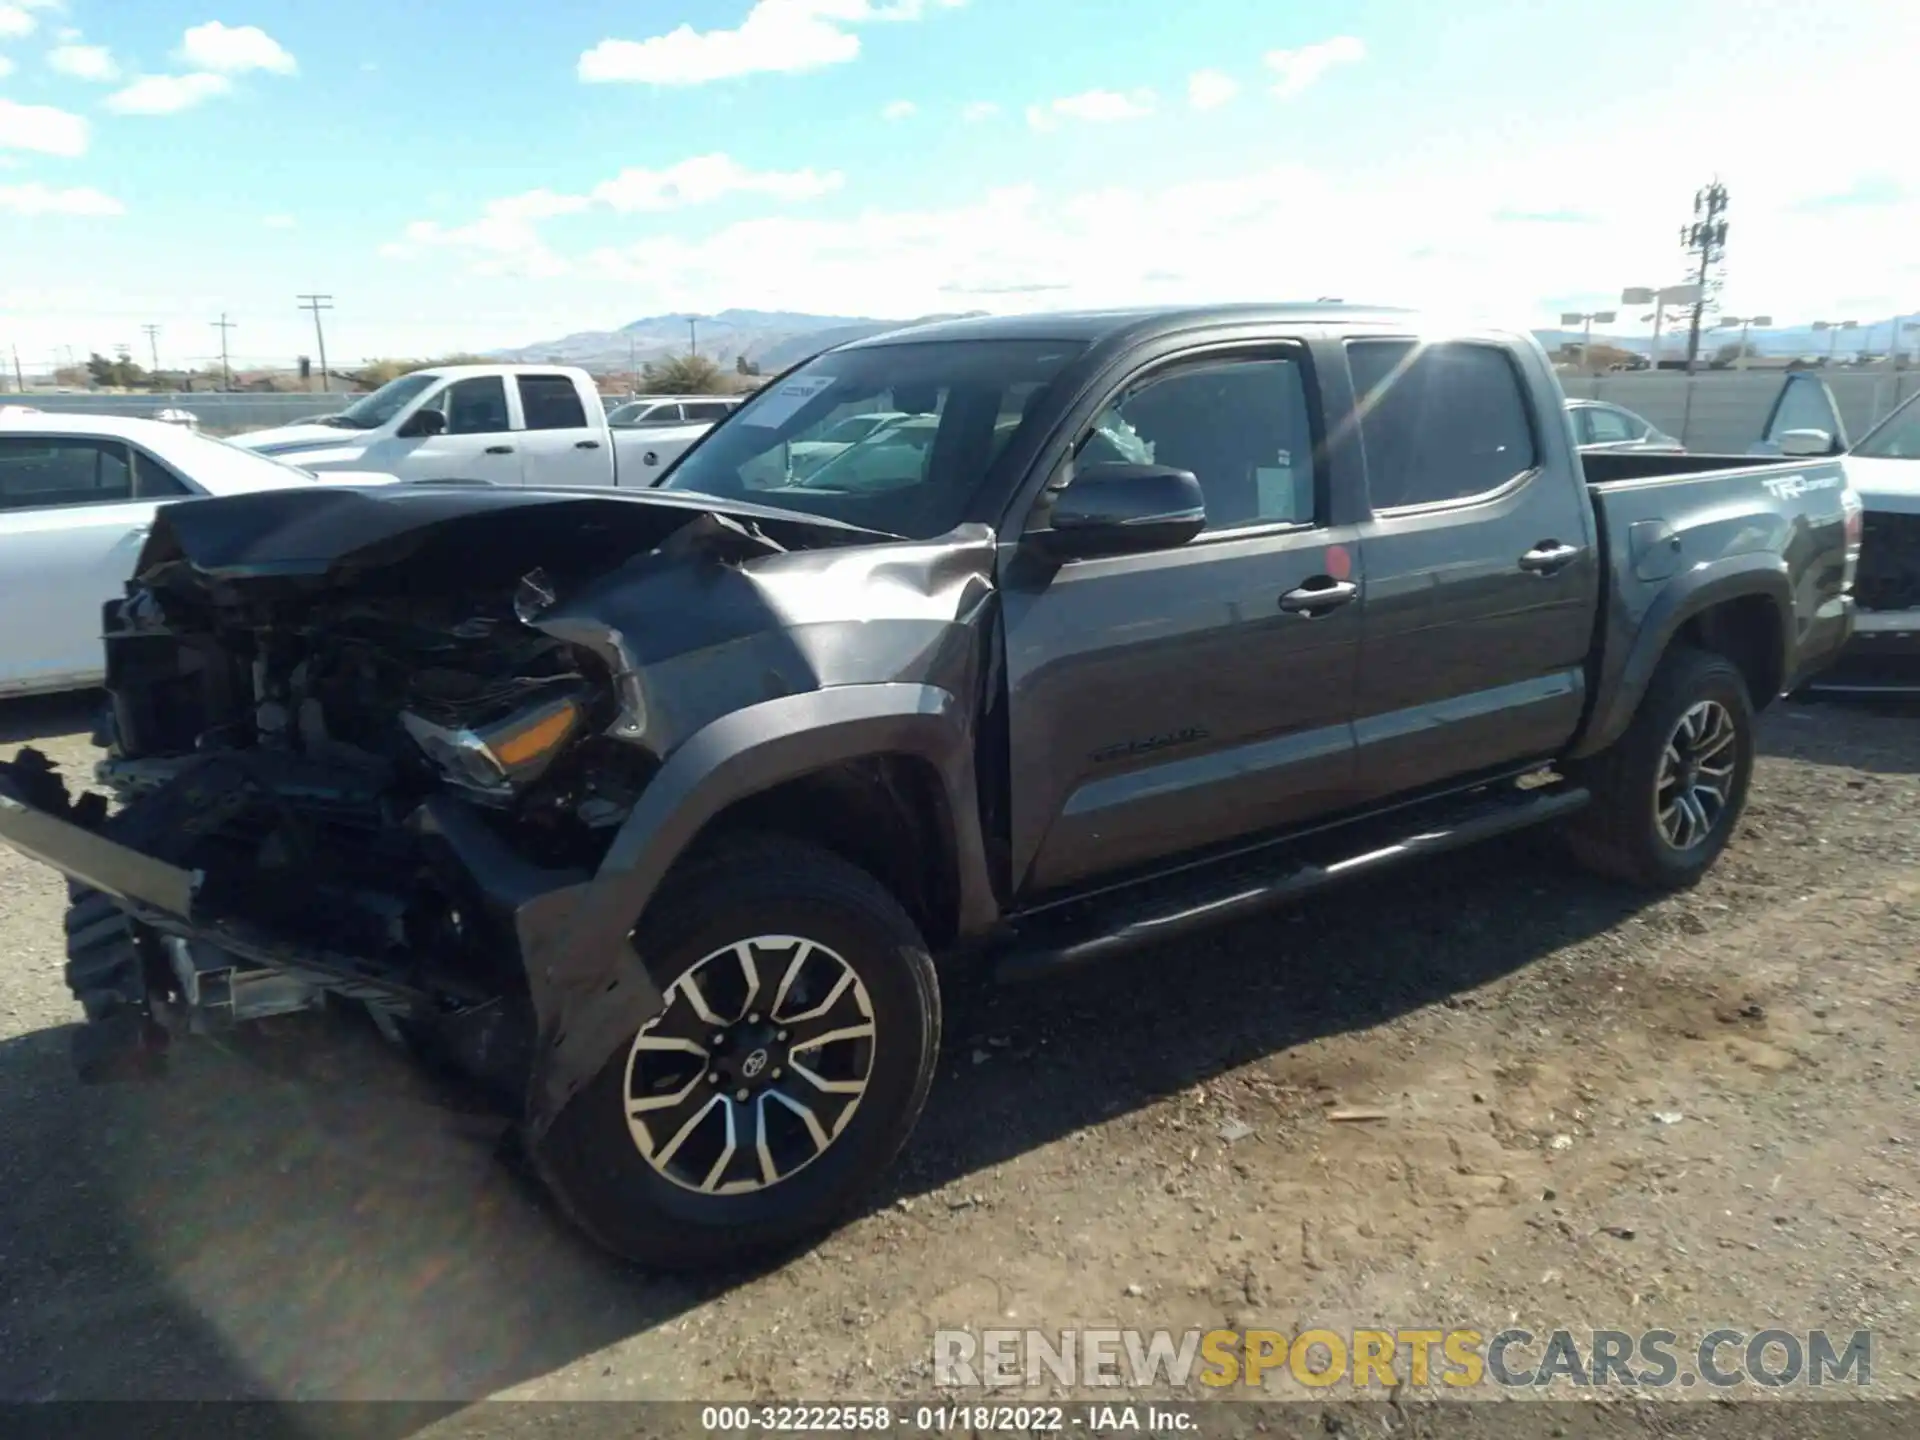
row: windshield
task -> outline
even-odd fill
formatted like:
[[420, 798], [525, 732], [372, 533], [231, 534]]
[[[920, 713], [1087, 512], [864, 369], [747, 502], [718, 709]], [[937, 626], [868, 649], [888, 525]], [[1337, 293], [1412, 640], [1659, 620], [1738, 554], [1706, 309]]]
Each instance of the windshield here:
[[378, 428], [394, 418], [404, 406], [441, 377], [431, 372], [415, 372], [395, 379], [356, 401], [326, 423], [343, 424], [351, 428], [366, 429]]
[[1853, 449], [1852, 454], [1867, 458], [1887, 458], [1920, 459], [1920, 405], [1915, 405], [1920, 393], [1905, 402], [1865, 436]]
[[[981, 340], [890, 344], [827, 352], [758, 393], [666, 475], [661, 488], [764, 503], [912, 538], [932, 538], [957, 526], [981, 481], [1022, 425], [1044, 390], [1085, 347], [1077, 342]], [[823, 464], [793, 455], [792, 446], [841, 439], [836, 430], [855, 416], [887, 420]]]

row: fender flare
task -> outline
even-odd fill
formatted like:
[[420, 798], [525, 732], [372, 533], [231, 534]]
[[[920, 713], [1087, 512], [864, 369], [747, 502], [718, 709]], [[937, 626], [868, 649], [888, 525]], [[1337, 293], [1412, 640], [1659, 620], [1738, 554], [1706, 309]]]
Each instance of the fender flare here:
[[527, 1124], [536, 1140], [568, 1101], [662, 1004], [661, 990], [626, 938], [671, 869], [712, 819], [741, 799], [847, 760], [899, 753], [928, 761], [944, 789], [959, 887], [961, 931], [983, 928], [997, 917], [979, 822], [972, 717], [950, 692], [930, 685], [888, 683], [830, 688], [779, 697], [723, 715], [696, 732], [670, 756], [640, 796], [591, 882], [571, 892], [563, 915], [553, 915], [524, 937], [526, 964], [539, 1032], [528, 1092]]
[[1760, 595], [1772, 601], [1780, 621], [1782, 676], [1791, 674], [1790, 656], [1794, 641], [1792, 585], [1784, 560], [1775, 554], [1755, 553], [1728, 558], [1695, 568], [1676, 577], [1661, 590], [1645, 612], [1635, 638], [1610, 685], [1603, 680], [1600, 700], [1585, 734], [1572, 751], [1569, 758], [1584, 759], [1610, 746], [1630, 725], [1656, 669], [1679, 631], [1692, 618], [1723, 603]]

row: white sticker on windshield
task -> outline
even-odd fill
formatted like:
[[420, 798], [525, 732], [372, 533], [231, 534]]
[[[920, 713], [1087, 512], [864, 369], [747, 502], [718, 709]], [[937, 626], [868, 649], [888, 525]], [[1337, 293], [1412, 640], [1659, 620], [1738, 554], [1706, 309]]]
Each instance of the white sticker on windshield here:
[[742, 424], [771, 428], [783, 424], [808, 403], [836, 383], [834, 376], [813, 375], [794, 378], [782, 383], [770, 393], [748, 406], [740, 418]]

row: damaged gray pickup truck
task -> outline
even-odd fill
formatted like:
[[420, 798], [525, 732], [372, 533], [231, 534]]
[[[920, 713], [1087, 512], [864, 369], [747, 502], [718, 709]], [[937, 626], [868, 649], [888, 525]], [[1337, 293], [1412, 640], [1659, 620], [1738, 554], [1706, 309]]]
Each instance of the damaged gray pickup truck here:
[[[75, 1055], [91, 1079], [158, 1072], [168, 1037], [302, 1008], [365, 1007], [387, 1034], [499, 1093], [537, 1172], [581, 1228], [611, 1250], [660, 1267], [729, 1264], [815, 1235], [873, 1184], [912, 1130], [936, 1070], [943, 978], [1042, 976], [1170, 941], [1357, 873], [1542, 822], [1593, 868], [1653, 888], [1690, 884], [1717, 858], [1742, 810], [1754, 758], [1754, 713], [1822, 667], [1849, 638], [1861, 516], [1840, 461], [1577, 454], [1553, 371], [1528, 336], [1433, 329], [1398, 311], [1275, 306], [950, 321], [829, 350], [764, 387], [649, 491], [613, 494], [447, 485], [293, 490], [167, 506], [104, 627], [112, 718], [99, 792], [77, 798], [33, 751], [0, 771], [0, 837], [71, 876], [67, 978], [86, 1014]], [[851, 415], [896, 417], [802, 469], [791, 454]]]

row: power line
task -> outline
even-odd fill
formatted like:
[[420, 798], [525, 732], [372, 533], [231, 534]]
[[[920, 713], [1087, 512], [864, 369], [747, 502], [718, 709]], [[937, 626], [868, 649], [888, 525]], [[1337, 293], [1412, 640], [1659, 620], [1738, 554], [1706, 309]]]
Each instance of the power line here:
[[299, 308], [309, 309], [313, 315], [321, 371], [322, 389], [330, 392], [330, 382], [321, 317], [322, 311], [332, 309], [332, 296], [320, 294], [303, 294], [296, 297], [301, 303]]
[[160, 328], [158, 324], [148, 323], [141, 326], [149, 340], [151, 368], [156, 374], [160, 368], [157, 352], [157, 337]]
[[232, 390], [231, 373], [228, 356], [228, 331], [236, 327], [236, 323], [228, 320], [224, 311], [217, 322], [209, 322], [212, 327], [219, 329], [221, 336], [221, 360], [223, 389]]

